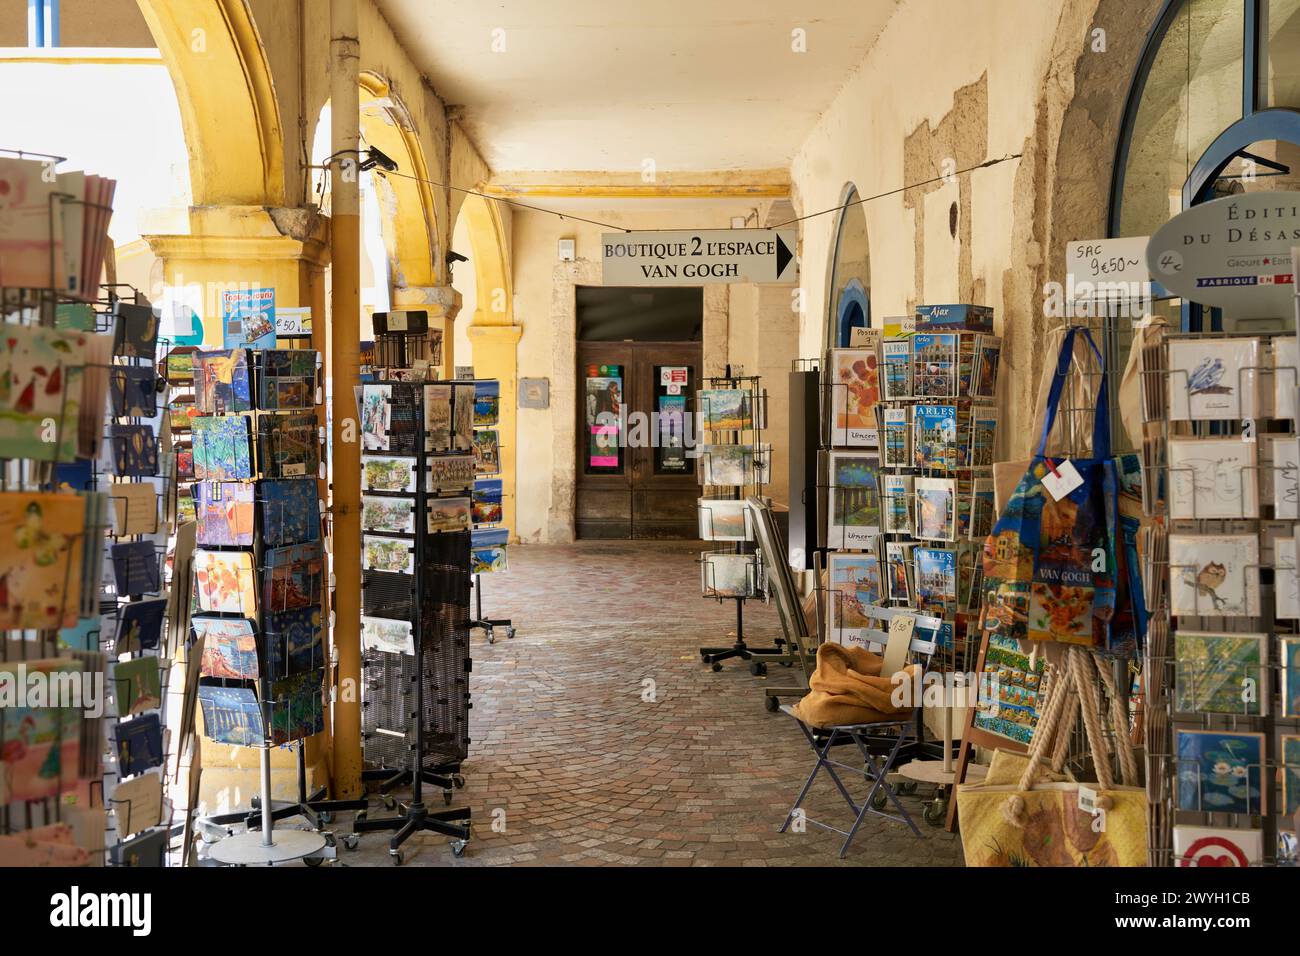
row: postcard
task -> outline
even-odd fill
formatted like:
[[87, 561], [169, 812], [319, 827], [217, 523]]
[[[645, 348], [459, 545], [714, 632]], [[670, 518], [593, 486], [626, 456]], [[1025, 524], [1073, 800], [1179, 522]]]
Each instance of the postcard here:
[[112, 677], [118, 716], [133, 716], [161, 707], [161, 686], [160, 667], [162, 663], [158, 657], [147, 655], [114, 664]]
[[196, 549], [192, 558], [195, 577], [195, 587], [201, 611], [238, 614], [245, 616], [257, 616], [256, 582], [253, 565], [253, 555], [248, 552], [222, 552]]
[[324, 730], [324, 714], [323, 693], [324, 671], [318, 670], [283, 679], [272, 684], [271, 723], [271, 739], [273, 745], [278, 746], [318, 734]]
[[364, 650], [395, 654], [414, 655], [415, 649], [411, 622], [377, 617], [362, 616], [362, 646]]
[[318, 472], [320, 450], [319, 423], [313, 414], [260, 414], [258, 418], [258, 464], [259, 478], [276, 478], [315, 477]]
[[249, 419], [244, 416], [221, 416], [217, 417], [196, 417], [190, 422], [193, 430], [192, 443], [195, 481], [227, 481], [253, 478], [249, 432]]
[[908, 468], [912, 465], [911, 448], [911, 436], [908, 421], [908, 407], [891, 408], [877, 406], [881, 421], [883, 461], [886, 467]]
[[478, 574], [502, 572], [508, 569], [507, 549], [502, 546], [471, 547], [471, 574]]
[[110, 394], [114, 416], [152, 418], [157, 415], [156, 373], [151, 366], [127, 366], [115, 365], [110, 372]]
[[[4, 743], [0, 750], [0, 786], [7, 777], [9, 803], [54, 798], [77, 783], [83, 713], [76, 707], [25, 706], [31, 698], [17, 697], [22, 706], [0, 706], [0, 738]], [[83, 670], [83, 665], [70, 657], [23, 661], [28, 681], [36, 674], [42, 675], [48, 682], [77, 679]], [[12, 691], [20, 677], [14, 662], [0, 662], [0, 684]]]
[[368, 534], [363, 534], [363, 569], [408, 574], [414, 574], [414, 563], [413, 542], [408, 539], [391, 538]]
[[265, 609], [269, 612], [280, 612], [320, 604], [323, 570], [323, 554], [321, 542], [266, 549], [263, 555], [263, 577]]
[[1174, 710], [1181, 713], [1211, 713], [1256, 716], [1264, 715], [1267, 701], [1267, 634], [1231, 634], [1180, 630], [1175, 633], [1175, 661]]
[[367, 384], [362, 386], [361, 422], [362, 446], [363, 451], [389, 451], [389, 441], [388, 432], [390, 424], [392, 387], [388, 385]]
[[147, 482], [117, 482], [108, 486], [108, 496], [113, 508], [113, 531], [118, 536], [146, 535], [158, 532], [158, 495], [154, 484]]
[[918, 606], [923, 610], [946, 612], [956, 608], [958, 597], [956, 565], [956, 552], [952, 550], [918, 546], [913, 551], [915, 570], [915, 587]]
[[473, 488], [476, 479], [476, 458], [470, 455], [444, 455], [428, 457], [427, 490], [431, 493], [441, 493], [463, 491]]
[[967, 466], [975, 468], [993, 467], [995, 459], [996, 432], [999, 420], [998, 410], [994, 406], [976, 405], [971, 408], [971, 425], [969, 437], [969, 450], [967, 456]]
[[976, 337], [975, 350], [975, 367], [972, 394], [977, 397], [995, 398], [1002, 344], [1001, 338], [991, 335], [981, 334]]
[[414, 503], [410, 498], [363, 495], [361, 524], [362, 530], [406, 534], [413, 534], [415, 530], [414, 517]]
[[727, 486], [738, 487], [756, 483], [755, 451], [753, 444], [739, 444], [735, 445], [701, 445], [701, 475], [702, 483], [709, 486]]
[[479, 380], [474, 382], [475, 390], [473, 421], [473, 427], [479, 427], [492, 426], [498, 424], [500, 393], [500, 383], [495, 380]]
[[197, 521], [196, 542], [204, 546], [252, 546], [254, 530], [254, 484], [246, 482], [205, 482], [196, 482], [193, 489], [197, 491], [196, 516]]
[[844, 554], [830, 553], [827, 559], [829, 589], [827, 594], [828, 640], [844, 645], [855, 644], [864, 645], [866, 641], [865, 631], [881, 629], [882, 624], [869, 615], [867, 608], [877, 605], [885, 598], [879, 558], [874, 554]]
[[124, 596], [158, 592], [161, 587], [160, 560], [152, 540], [142, 540], [111, 545], [110, 552], [117, 595]]
[[949, 541], [956, 540], [956, 526], [955, 483], [952, 479], [917, 477], [914, 484], [915, 494], [915, 537], [923, 539]]
[[156, 476], [158, 472], [158, 445], [152, 426], [147, 424], [111, 424], [110, 429], [113, 469], [114, 474], [121, 477], [135, 477]]
[[204, 638], [200, 670], [202, 676], [207, 677], [240, 680], [256, 680], [260, 675], [257, 643], [254, 621], [244, 618], [223, 618], [194, 615], [191, 620], [191, 625], [196, 636]]
[[115, 639], [114, 653], [119, 655], [127, 653], [135, 654], [158, 648], [167, 609], [168, 600], [164, 597], [141, 601], [134, 601], [121, 606]]
[[759, 592], [758, 578], [759, 572], [756, 556], [705, 552], [701, 554], [702, 591], [705, 597], [732, 598], [746, 598], [756, 596]]
[[914, 543], [890, 541], [885, 544], [886, 554], [885, 579], [886, 594], [889, 600], [911, 603], [913, 594], [912, 581], [912, 571], [913, 567], [912, 552], [916, 546]]
[[310, 409], [315, 406], [316, 388], [316, 376], [318, 353], [313, 350], [274, 349], [261, 352], [259, 356], [259, 368], [257, 398], [259, 409], [281, 411]]
[[1254, 419], [1259, 413], [1256, 370], [1260, 367], [1260, 340], [1256, 338], [1173, 338], [1168, 340], [1168, 407], [1170, 420]]
[[1247, 867], [1260, 865], [1264, 859], [1262, 830], [1179, 825], [1173, 827], [1173, 848], [1175, 865], [1179, 867]]
[[752, 540], [752, 527], [749, 520], [746, 502], [739, 500], [700, 498], [697, 503], [697, 511], [699, 523], [699, 535], [702, 540], [719, 541], [743, 541]]
[[957, 385], [958, 335], [951, 333], [919, 333], [912, 336], [912, 359], [913, 395], [919, 398], [933, 398], [952, 397], [957, 395]]
[[1279, 538], [1274, 541], [1275, 559], [1275, 617], [1280, 620], [1300, 620], [1300, 563], [1298, 559], [1296, 538]]
[[953, 471], [958, 467], [957, 430], [957, 409], [955, 405], [918, 405], [913, 408], [913, 466], [922, 469]]
[[1272, 338], [1274, 406], [1272, 418], [1296, 420], [1296, 399], [1297, 391], [1300, 387], [1300, 349], [1295, 335], [1285, 335]]
[[471, 507], [471, 499], [467, 497], [458, 498], [432, 498], [427, 500], [427, 529], [430, 534], [469, 530], [472, 524]]
[[880, 478], [881, 500], [885, 533], [911, 535], [913, 528], [912, 514], [913, 510], [913, 477], [903, 475], [881, 474]]
[[827, 520], [827, 546], [834, 550], [868, 549], [873, 547], [881, 527], [880, 505], [878, 494], [879, 457], [874, 454], [843, 452], [831, 452], [828, 456], [829, 486]]
[[315, 478], [263, 480], [258, 485], [262, 498], [262, 541], [269, 549], [288, 545], [313, 542], [320, 539], [321, 531], [320, 503]]
[[1260, 612], [1258, 538], [1253, 534], [1221, 535], [1171, 534], [1168, 539], [1169, 548], [1171, 601], [1173, 615], [1226, 616], [1258, 616]]
[[423, 387], [423, 410], [426, 451], [435, 452], [449, 452], [453, 449], [452, 432], [452, 386], [445, 384], [428, 384]]
[[228, 348], [274, 349], [276, 343], [275, 312], [275, 288], [222, 291], [223, 344]]
[[219, 415], [248, 411], [253, 408], [249, 354], [244, 348], [215, 351], [200, 351], [194, 354], [194, 372], [195, 404], [200, 414]]
[[269, 614], [266, 619], [265, 636], [267, 669], [269, 677], [276, 679], [315, 670], [325, 666], [322, 612], [319, 606], [312, 605]]
[[1264, 735], [1259, 733], [1189, 730], [1175, 728], [1176, 780], [1176, 810], [1215, 813], [1260, 814], [1267, 812], [1267, 788], [1262, 786], [1264, 762]]
[[138, 835], [123, 841], [109, 848], [109, 861], [115, 867], [142, 868], [162, 868], [166, 865], [164, 860], [170, 838], [170, 829], [165, 826], [146, 830]]
[[502, 527], [495, 527], [491, 528], [477, 528], [471, 530], [471, 548], [488, 547], [505, 547], [509, 541], [509, 530]]
[[912, 365], [910, 340], [906, 338], [887, 339], [882, 342], [883, 396], [884, 400], [897, 400], [911, 397]]
[[[1294, 435], [1282, 436], [1268, 436], [1266, 445], [1268, 457], [1265, 463], [1266, 474], [1262, 483], [1268, 490], [1274, 509], [1274, 517], [1280, 519], [1294, 519], [1300, 516], [1300, 511], [1297, 506], [1300, 501], [1300, 445]], [[1242, 479], [1245, 484], [1255, 485], [1254, 472], [1246, 472]], [[1229, 442], [1233, 441], [1255, 447], [1254, 443], [1243, 442], [1239, 439], [1223, 439]]]
[[1282, 784], [1282, 812], [1284, 819], [1293, 820], [1300, 811], [1300, 735], [1281, 734], [1279, 739], [1281, 760]]
[[165, 355], [163, 364], [164, 376], [170, 385], [177, 386], [192, 383], [194, 379], [194, 357], [197, 350], [192, 347], [182, 346], [170, 349]]
[[114, 737], [119, 773], [123, 776], [133, 776], [163, 764], [165, 757], [162, 744], [162, 728], [158, 713], [149, 713], [130, 720], [121, 721], [115, 726]]
[[745, 430], [753, 428], [753, 413], [750, 390], [742, 388], [735, 389], [705, 389], [698, 393], [698, 405], [704, 427], [711, 430]]
[[261, 746], [266, 736], [262, 708], [253, 687], [201, 685], [198, 690], [199, 701], [203, 717], [203, 736], [220, 743], [236, 746]]
[[[71, 461], [77, 456], [79, 444], [79, 419], [83, 397], [83, 377], [91, 336], [86, 333], [35, 326], [9, 325], [0, 339], [0, 458], [28, 458], [44, 461]], [[51, 441], [51, 422], [54, 426], [55, 441]]]
[[476, 450], [476, 434], [474, 430], [474, 406], [476, 389], [474, 383], [457, 383], [453, 385], [452, 445], [455, 451], [468, 452]]
[[496, 524], [502, 520], [503, 493], [504, 487], [501, 479], [479, 479], [474, 482], [472, 494], [472, 519], [474, 524]]
[[161, 823], [163, 804], [163, 782], [161, 773], [148, 773], [117, 783], [107, 801], [115, 815], [117, 833], [119, 837], [128, 837], [142, 830], [157, 826]]
[[401, 492], [415, 493], [416, 488], [415, 464], [413, 459], [407, 458], [366, 455], [362, 459], [362, 491]]
[[1258, 489], [1259, 473], [1256, 464], [1256, 443], [1242, 441], [1239, 437], [1204, 439], [1170, 439], [1168, 443], [1170, 486], [1169, 504], [1171, 516], [1175, 518], [1253, 518], [1259, 515]]
[[1282, 669], [1282, 713], [1285, 718], [1300, 718], [1300, 637], [1281, 637], [1280, 642]]
[[831, 444], [835, 447], [875, 447], [879, 441], [874, 410], [881, 397], [877, 355], [873, 349], [831, 349], [830, 354], [831, 390]]
[[496, 429], [481, 429], [473, 433], [472, 447], [476, 474], [492, 474], [500, 471], [499, 447], [498, 433]]

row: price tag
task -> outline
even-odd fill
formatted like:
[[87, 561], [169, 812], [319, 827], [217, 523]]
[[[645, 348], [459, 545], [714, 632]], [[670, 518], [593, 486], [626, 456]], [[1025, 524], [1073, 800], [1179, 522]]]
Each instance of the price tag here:
[[1097, 813], [1097, 794], [1095, 790], [1081, 784], [1078, 788], [1078, 803], [1079, 809], [1091, 814]]
[[1054, 472], [1050, 467], [1048, 472], [1041, 479], [1044, 487], [1055, 501], [1059, 501], [1083, 484], [1083, 480], [1071, 461], [1067, 459], [1056, 465]]

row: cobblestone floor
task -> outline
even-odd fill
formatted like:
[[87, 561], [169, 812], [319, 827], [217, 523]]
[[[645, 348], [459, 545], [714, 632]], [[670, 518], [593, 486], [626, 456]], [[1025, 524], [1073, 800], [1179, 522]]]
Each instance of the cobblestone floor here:
[[[763, 710], [763, 682], [733, 660], [718, 674], [701, 665], [697, 647], [731, 645], [735, 627], [734, 606], [704, 600], [699, 594], [698, 551], [683, 543], [606, 542], [512, 548], [510, 572], [485, 583], [485, 614], [514, 618], [519, 636], [490, 645], [480, 631], [473, 636], [471, 749], [455, 804], [473, 808], [474, 833], [464, 858], [454, 859], [443, 836], [420, 835], [407, 844], [406, 865], [558, 865], [757, 866], [838, 864], [839, 837], [810, 826], [805, 834], [776, 833], [812, 764], [811, 752], [790, 718]], [[897, 866], [961, 865], [960, 843], [954, 836], [920, 822], [923, 794], [904, 799], [923, 834], [918, 840], [901, 824], [868, 817], [850, 850], [846, 865]], [[849, 811], [823, 774], [808, 805], [811, 815], [845, 827]], [[755, 647], [767, 643], [780, 630], [774, 607], [751, 603], [745, 610], [745, 635]], [[385, 834], [366, 834], [357, 852], [340, 852], [346, 865], [390, 865]], [[788, 671], [774, 665], [770, 680], [779, 681]], [[651, 680], [655, 700], [642, 700]]]

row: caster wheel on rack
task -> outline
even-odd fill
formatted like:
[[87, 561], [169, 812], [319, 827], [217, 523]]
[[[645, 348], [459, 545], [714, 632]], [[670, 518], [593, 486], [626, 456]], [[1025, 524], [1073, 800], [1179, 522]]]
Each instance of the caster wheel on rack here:
[[514, 627], [510, 626], [507, 630], [507, 639], [513, 639], [516, 635], [516, 631]]
[[354, 818], [354, 826], [358, 824], [363, 823], [367, 818], [367, 811], [363, 810], [357, 813]]
[[328, 811], [322, 811], [317, 815], [321, 824], [328, 824], [332, 822], [334, 818], [332, 813]]
[[758, 677], [767, 675], [767, 667], [765, 663], [759, 661], [755, 661], [750, 663], [750, 671], [751, 675]]
[[779, 699], [772, 696], [765, 697], [765, 710], [770, 713], [775, 713], [779, 711], [780, 705]]
[[306, 857], [303, 861], [305, 865], [311, 868], [319, 867], [323, 862], [323, 857]]
[[495, 640], [494, 633], [492, 629], [487, 629], [487, 639], [489, 644], [494, 644]]
[[404, 862], [404, 855], [401, 849], [396, 850], [390, 850], [389, 853], [394, 865], [401, 866]]
[[453, 798], [453, 789], [444, 789], [443, 791], [444, 803], [447, 805], [451, 805]]
[[923, 816], [924, 822], [933, 827], [938, 827], [944, 825], [947, 817], [948, 806], [946, 801], [941, 798], [937, 798], [936, 800], [926, 805], [923, 812]]
[[383, 804], [387, 810], [392, 811], [396, 809], [396, 800], [391, 795], [385, 794], [382, 799], [383, 800]]
[[873, 795], [871, 802], [873, 809], [880, 810], [884, 809], [888, 801], [887, 795], [883, 791], [879, 791]]
[[722, 663], [718, 662], [713, 663], [711, 668], [714, 673], [722, 671]]
[[453, 785], [458, 789], [463, 789], [465, 786], [465, 777], [461, 774], [457, 773], [452, 776]]
[[343, 844], [345, 848], [351, 851], [355, 851], [359, 845], [359, 836], [356, 834], [348, 834], [343, 837]]
[[908, 782], [901, 782], [895, 787], [897, 794], [910, 796], [916, 793], [918, 784], [914, 781]]
[[455, 840], [450, 845], [454, 857], [459, 858], [463, 857], [466, 849], [467, 844], [467, 840]]

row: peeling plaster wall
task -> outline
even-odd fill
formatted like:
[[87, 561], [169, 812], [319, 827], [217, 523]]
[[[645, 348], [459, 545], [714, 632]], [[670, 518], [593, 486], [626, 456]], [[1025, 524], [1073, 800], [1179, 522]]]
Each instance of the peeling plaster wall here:
[[[998, 328], [1006, 339], [1001, 457], [1019, 457], [1029, 452], [1033, 396], [1042, 365], [1041, 342], [1050, 322], [1043, 316], [1043, 284], [1063, 279], [1066, 241], [1105, 236], [1106, 206], [1115, 141], [1134, 65], [1161, 0], [985, 0], [977, 4], [954, 4], [936, 0], [907, 0], [799, 149], [791, 168], [800, 215], [837, 206], [845, 182], [852, 181], [864, 197], [943, 176], [945, 159], [961, 169], [1008, 154], [1024, 153], [1024, 158], [866, 203], [872, 270], [872, 309], [876, 324], [926, 302], [979, 302], [996, 308]], [[801, 258], [805, 310], [800, 325], [800, 354], [815, 357], [823, 344], [831, 255], [838, 216], [832, 213], [802, 223]], [[1106, 30], [1106, 52], [1092, 52], [1092, 29]], [[957, 204], [956, 237], [950, 231], [950, 209]]]

